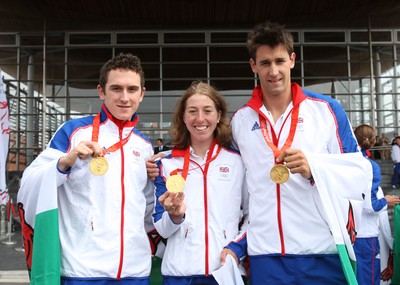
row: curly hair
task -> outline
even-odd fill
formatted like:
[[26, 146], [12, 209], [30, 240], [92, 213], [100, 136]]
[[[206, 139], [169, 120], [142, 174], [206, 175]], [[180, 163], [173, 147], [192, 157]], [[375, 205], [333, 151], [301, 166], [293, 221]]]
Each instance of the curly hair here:
[[291, 55], [294, 51], [294, 42], [293, 37], [291, 33], [285, 29], [285, 27], [277, 23], [273, 23], [266, 21], [268, 22], [261, 23], [255, 26], [253, 30], [248, 33], [247, 38], [247, 47], [250, 57], [254, 60], [256, 60], [256, 52], [259, 47], [263, 45], [267, 45], [273, 48], [281, 44], [284, 45], [289, 55]]
[[126, 70], [130, 70], [136, 72], [140, 76], [141, 82], [141, 87], [143, 88], [145, 83], [144, 72], [139, 58], [129, 53], [125, 54], [121, 52], [120, 54], [109, 60], [103, 65], [100, 71], [99, 82], [100, 87], [104, 90], [108, 79], [108, 75], [111, 70], [121, 69]]
[[217, 111], [220, 115], [220, 119], [214, 132], [214, 137], [219, 145], [226, 148], [230, 147], [232, 138], [232, 133], [230, 128], [228, 119], [226, 118], [227, 114], [227, 104], [224, 98], [215, 88], [208, 84], [200, 81], [194, 81], [189, 88], [185, 91], [183, 95], [177, 103], [175, 112], [173, 116], [172, 135], [172, 142], [178, 149], [186, 149], [190, 144], [190, 134], [184, 122], [184, 112], [185, 114], [187, 100], [194, 94], [199, 94], [207, 96], [213, 101]]

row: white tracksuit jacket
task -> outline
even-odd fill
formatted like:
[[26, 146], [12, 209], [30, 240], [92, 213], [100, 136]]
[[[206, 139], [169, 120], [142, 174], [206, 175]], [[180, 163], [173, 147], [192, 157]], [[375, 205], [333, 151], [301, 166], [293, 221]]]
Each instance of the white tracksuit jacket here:
[[[299, 174], [290, 174], [289, 180], [279, 186], [270, 179], [270, 171], [275, 163], [274, 154], [266, 142], [260, 129], [259, 114], [271, 122], [275, 122], [263, 105], [261, 86], [254, 89], [252, 97], [248, 103], [234, 114], [231, 121], [235, 146], [241, 153], [246, 168], [249, 196], [249, 223], [247, 229], [248, 255], [253, 256], [258, 256], [261, 262], [263, 256], [299, 256], [304, 255], [337, 253], [336, 247], [327, 223], [321, 210], [319, 198], [313, 185]], [[298, 84], [292, 83], [292, 102], [282, 116], [275, 124], [275, 134], [279, 135], [277, 148], [281, 149], [288, 136], [290, 127], [292, 106], [299, 104], [299, 115], [291, 149], [300, 149], [305, 153], [333, 153], [358, 152], [357, 143], [346, 115], [339, 103], [327, 96], [302, 90]], [[269, 130], [272, 126], [267, 123]]]
[[[220, 254], [222, 250], [229, 242], [242, 240], [245, 233], [245, 227], [247, 223], [248, 205], [248, 195], [246, 187], [244, 186], [245, 174], [243, 163], [240, 155], [236, 152], [222, 148], [219, 154], [209, 165], [208, 173], [204, 172], [204, 160], [194, 155], [191, 150], [189, 169], [184, 190], [187, 209], [185, 215], [184, 222], [175, 225], [157, 200], [153, 217], [155, 226], [159, 234], [168, 240], [162, 263], [162, 275], [167, 276], [178, 276], [209, 275], [220, 266]], [[156, 191], [156, 200], [166, 191], [165, 182], [171, 171], [183, 168], [185, 150], [173, 149], [170, 155], [163, 158], [159, 161], [160, 175], [155, 181]], [[238, 230], [238, 225], [244, 215], [245, 221], [241, 231]], [[218, 146], [215, 146], [213, 156]]]
[[[152, 144], [147, 138], [134, 127], [138, 118], [135, 114], [132, 120], [124, 124], [113, 118], [103, 105], [101, 112], [101, 121], [99, 129], [99, 144], [106, 149], [127, 136], [131, 133], [129, 140], [121, 149], [105, 154], [108, 164], [108, 170], [103, 176], [95, 176], [90, 172], [89, 167], [90, 158], [83, 160], [78, 158], [71, 170], [65, 173], [58, 170], [57, 176], [58, 190], [59, 224], [59, 230], [61, 245], [61, 276], [70, 278], [69, 284], [74, 284], [74, 278], [117, 279], [128, 277], [141, 279], [149, 277], [151, 266], [151, 249], [144, 222], [147, 213], [149, 231], [152, 227], [151, 214], [154, 207], [154, 188], [147, 175], [145, 163], [153, 153]], [[90, 141], [92, 137], [93, 116], [86, 117], [69, 121], [62, 125], [50, 142], [48, 148], [52, 150], [57, 150], [59, 154], [54, 156], [52, 163], [70, 151], [83, 140]], [[29, 176], [24, 178], [33, 182], [48, 174], [45, 164], [41, 165], [34, 162], [35, 171], [31, 171]], [[34, 191], [38, 189], [22, 189], [19, 191]]]

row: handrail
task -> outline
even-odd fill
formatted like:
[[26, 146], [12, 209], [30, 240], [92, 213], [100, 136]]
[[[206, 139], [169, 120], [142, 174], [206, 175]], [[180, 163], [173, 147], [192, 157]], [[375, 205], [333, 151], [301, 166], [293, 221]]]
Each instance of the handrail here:
[[388, 145], [390, 146], [375, 146], [370, 149], [371, 151], [376, 150], [390, 150], [392, 149], [392, 145]]

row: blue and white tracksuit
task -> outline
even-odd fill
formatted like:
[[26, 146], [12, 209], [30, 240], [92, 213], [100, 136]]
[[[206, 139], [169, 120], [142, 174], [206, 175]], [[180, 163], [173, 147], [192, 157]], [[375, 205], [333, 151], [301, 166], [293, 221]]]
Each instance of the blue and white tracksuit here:
[[[371, 163], [373, 171], [373, 182], [371, 192], [370, 201], [365, 200], [365, 205], [363, 210], [361, 223], [357, 234], [357, 238], [354, 244], [354, 249], [357, 259], [357, 280], [359, 285], [380, 285], [380, 259], [378, 257], [380, 253], [380, 246], [378, 238], [379, 234], [379, 213], [387, 209], [387, 200], [383, 197], [379, 197], [383, 195], [379, 190], [381, 181], [381, 173], [379, 165], [374, 161], [369, 158], [368, 159]], [[363, 150], [364, 157], [368, 157], [365, 151]]]
[[[154, 207], [154, 188], [147, 175], [145, 163], [153, 153], [151, 141], [137, 130], [134, 126], [138, 119], [135, 113], [131, 121], [124, 123], [114, 118], [103, 104], [101, 112], [98, 141], [99, 145], [105, 149], [131, 134], [129, 139], [123, 147], [113, 152], [106, 153], [105, 157], [108, 163], [108, 170], [104, 175], [96, 176], [89, 171], [89, 163], [92, 158], [84, 159], [78, 158], [72, 168], [68, 172], [58, 171], [57, 175], [58, 193], [59, 225], [59, 232], [61, 247], [61, 284], [68, 285], [93, 284], [112, 284], [117, 280], [119, 285], [150, 285], [151, 255], [150, 243], [146, 231], [152, 228], [151, 214]], [[61, 126], [51, 140], [47, 150], [55, 153], [54, 158], [51, 162], [45, 165], [35, 165], [37, 169], [28, 179], [36, 180], [48, 174], [47, 168], [50, 164], [55, 165], [59, 158], [69, 152], [82, 141], [92, 141], [93, 120], [94, 116], [90, 116], [68, 121]], [[146, 216], [148, 224], [144, 223]]]
[[250, 257], [250, 273], [252, 284], [346, 284], [335, 244], [328, 225], [320, 211], [320, 199], [313, 184], [299, 174], [290, 174], [288, 181], [280, 185], [273, 182], [270, 177], [270, 171], [275, 163], [274, 153], [267, 144], [260, 128], [259, 115], [267, 119], [268, 131], [271, 137], [271, 127], [278, 135], [278, 149], [281, 149], [289, 134], [293, 106], [299, 105], [299, 114], [295, 134], [290, 148], [299, 149], [306, 153], [341, 153], [358, 151], [358, 146], [347, 117], [343, 109], [337, 101], [323, 95], [301, 89], [296, 83], [292, 83], [292, 101], [283, 115], [274, 123], [272, 116], [263, 104], [261, 86], [256, 87], [249, 102], [235, 113], [231, 120], [234, 142], [241, 154], [246, 168], [246, 176], [249, 193], [249, 221], [247, 232], [248, 253]]
[[[185, 151], [174, 148], [171, 154], [161, 159], [158, 163], [160, 174], [155, 180], [156, 194], [156, 204], [153, 216], [155, 227], [160, 235], [168, 239], [162, 262], [162, 273], [165, 284], [196, 284], [196, 279], [203, 278], [202, 284], [215, 284], [215, 280], [209, 277], [213, 271], [220, 267], [220, 254], [224, 247], [232, 241], [236, 242], [244, 238], [248, 212], [248, 193], [245, 185], [245, 169], [240, 155], [236, 152], [223, 148], [215, 159], [210, 162], [207, 171], [204, 165], [206, 160], [195, 155], [190, 147], [190, 157], [189, 170], [186, 180], [184, 191], [185, 196], [184, 201], [187, 208], [183, 222], [179, 224], [175, 224], [158, 201], [159, 197], [166, 192], [166, 180], [172, 171], [183, 168]], [[235, 252], [239, 257], [245, 254], [245, 247], [236, 247]], [[244, 217], [243, 227], [239, 230], [239, 224]], [[213, 155], [214, 157], [218, 145], [215, 146]]]
[[392, 146], [391, 158], [392, 158], [394, 165], [392, 181], [392, 185], [396, 187], [398, 186], [400, 170], [400, 145], [398, 145], [396, 141], [395, 142]]

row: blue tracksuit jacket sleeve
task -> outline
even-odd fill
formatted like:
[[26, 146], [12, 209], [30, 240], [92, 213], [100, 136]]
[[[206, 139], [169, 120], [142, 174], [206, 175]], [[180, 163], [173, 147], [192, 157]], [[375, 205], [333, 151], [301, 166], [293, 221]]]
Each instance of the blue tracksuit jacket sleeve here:
[[387, 200], [384, 198], [378, 199], [377, 196], [378, 190], [381, 183], [381, 173], [379, 165], [375, 162], [373, 160], [369, 159], [372, 165], [373, 175], [372, 187], [371, 194], [371, 202], [374, 212], [378, 212], [385, 208], [387, 204]]
[[227, 248], [233, 251], [239, 259], [240, 259], [246, 256], [247, 254], [247, 235], [245, 234], [243, 238], [238, 241], [234, 242], [230, 242], [225, 248]]
[[[155, 210], [153, 215], [153, 219], [154, 223], [158, 222], [162, 217], [162, 216], [165, 211], [163, 207], [158, 200], [160, 196], [164, 194], [166, 191], [166, 184], [163, 177], [161, 175], [157, 176], [157, 177], [154, 182], [155, 190]], [[157, 166], [160, 170], [161, 161], [160, 159], [157, 163]]]

